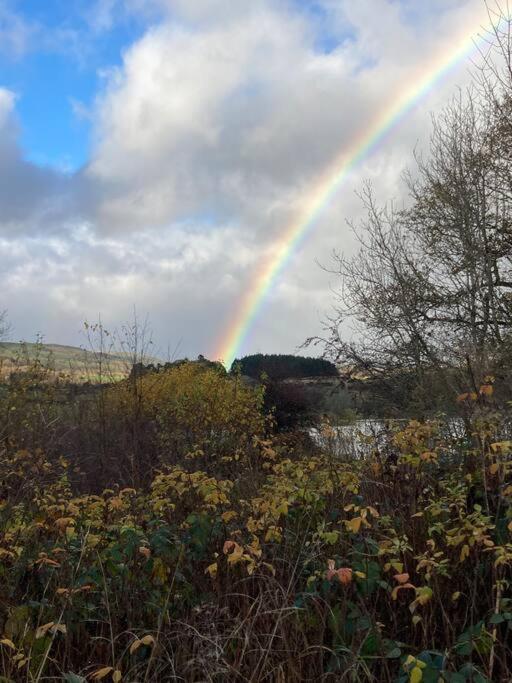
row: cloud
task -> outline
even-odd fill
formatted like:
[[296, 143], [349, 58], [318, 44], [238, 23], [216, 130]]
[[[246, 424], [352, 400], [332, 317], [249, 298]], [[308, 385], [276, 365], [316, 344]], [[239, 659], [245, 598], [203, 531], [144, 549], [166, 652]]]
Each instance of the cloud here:
[[[106, 320], [118, 320], [129, 315], [132, 305], [150, 313], [161, 343], [181, 340], [184, 352], [210, 354], [262, 259], [272, 252], [274, 241], [295, 218], [323, 174], [430, 56], [450, 47], [452, 33], [475, 22], [480, 0], [436, 2], [436, 13], [413, 13], [414, 3], [383, 0], [340, 1], [320, 0], [322, 14], [314, 17], [300, 3], [291, 1], [236, 3], [225, 0], [154, 0], [151, 7], [136, 0], [106, 1], [95, 3], [96, 30], [109, 31], [119, 12], [151, 12], [153, 22], [140, 39], [124, 50], [120, 66], [106, 70], [102, 88], [88, 112], [94, 128], [93, 152], [86, 167], [71, 177], [27, 163], [20, 154], [12, 93], [0, 94], [0, 168], [10, 180], [0, 188], [0, 252], [13, 254], [0, 279], [17, 314], [16, 329], [28, 333], [31, 324], [57, 339], [73, 342], [65, 328], [76, 330], [81, 320], [102, 312]], [[456, 83], [468, 78], [462, 65], [350, 177], [322, 214], [305, 244], [274, 289], [245, 350], [291, 350], [320, 328], [320, 319], [330, 305], [329, 276], [316, 266], [315, 259], [326, 262], [333, 247], [351, 251], [354, 242], [344, 220], [358, 215], [360, 205], [354, 193], [366, 176], [372, 179], [381, 198], [403, 196], [398, 177], [416, 143], [428, 137], [429, 110], [438, 108]], [[31, 316], [25, 313], [38, 295], [37, 311]]]
[[0, 88], [0, 176], [3, 180], [0, 184], [0, 235], [21, 235], [42, 232], [47, 234], [64, 230], [69, 218], [68, 212], [70, 201], [69, 188], [70, 180], [65, 176], [53, 170], [39, 167], [25, 160], [19, 145], [19, 129], [15, 114], [16, 95], [7, 89]]
[[11, 10], [7, 3], [0, 0], [0, 53], [9, 58], [13, 59], [17, 59], [24, 55], [30, 48], [30, 43], [36, 29], [34, 24], [25, 20], [18, 14]]

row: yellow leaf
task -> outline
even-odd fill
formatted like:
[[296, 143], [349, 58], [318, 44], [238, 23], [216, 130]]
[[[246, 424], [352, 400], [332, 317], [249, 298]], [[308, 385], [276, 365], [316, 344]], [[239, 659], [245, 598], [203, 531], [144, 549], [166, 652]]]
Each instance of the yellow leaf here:
[[38, 639], [44, 636], [48, 631], [48, 630], [54, 626], [54, 623], [55, 622], [51, 621], [37, 628], [35, 635], [35, 638]]
[[230, 510], [223, 513], [221, 517], [224, 523], [228, 523], [231, 519], [233, 519], [237, 517], [237, 513], [234, 511]]
[[415, 666], [411, 671], [409, 675], [409, 683], [419, 683], [421, 682], [423, 677], [421, 668], [417, 666]]
[[286, 516], [288, 513], [288, 501], [284, 499], [278, 507], [277, 506], [276, 512], [278, 515], [282, 515]]
[[0, 640], [0, 644], [8, 647], [11, 649], [15, 650], [17, 648], [16, 647], [13, 642], [9, 639], [8, 638], [4, 638]]
[[[416, 600], [420, 605], [424, 605], [428, 603], [432, 599], [433, 593], [432, 589], [427, 586], [417, 588], [417, 595]], [[417, 665], [421, 667], [421, 663]]]
[[72, 517], [63, 517], [58, 519], [55, 522], [55, 526], [60, 530], [65, 530], [65, 528], [76, 523], [74, 521]]
[[67, 628], [65, 624], [54, 624], [50, 629], [52, 633], [60, 632], [63, 634], [67, 634]]
[[274, 577], [276, 573], [274, 566], [271, 564], [266, 562], [262, 562], [261, 565], [263, 567], [267, 568]]
[[397, 586], [392, 590], [391, 597], [393, 600], [397, 600], [399, 590], [406, 589], [413, 589], [415, 588], [412, 584], [408, 583], [404, 584], [401, 584]]
[[217, 562], [215, 562], [211, 564], [206, 568], [205, 573], [208, 573], [211, 577], [212, 578], [216, 578], [217, 574], [218, 568]]
[[[272, 525], [267, 531], [265, 535], [265, 542], [280, 542], [282, 538], [280, 527], [275, 527], [277, 526]], [[336, 533], [335, 531], [331, 533]]]
[[104, 678], [111, 672], [114, 670], [112, 666], [108, 666], [100, 669], [93, 673], [91, 677], [94, 680], [100, 680]]
[[362, 521], [362, 517], [357, 517], [345, 522], [347, 529], [348, 529], [354, 533], [358, 533], [361, 526]]
[[112, 681], [115, 683], [119, 683], [122, 679], [122, 674], [120, 670], [115, 670], [112, 675]]
[[138, 648], [142, 645], [142, 641], [138, 639], [135, 639], [131, 645], [129, 650], [130, 654], [132, 654], [137, 651]]
[[460, 591], [459, 591], [452, 593], [451, 600], [454, 602], [458, 600], [461, 594]]
[[460, 560], [461, 562], [465, 560], [469, 555], [470, 548], [469, 547], [467, 544], [464, 544], [461, 550], [460, 556]]
[[232, 541], [233, 545], [229, 547], [232, 548], [232, 552], [226, 552], [228, 559], [228, 564], [236, 564], [242, 560], [243, 554], [243, 548], [237, 542], [233, 542]]
[[508, 453], [511, 451], [512, 447], [512, 441], [508, 440], [508, 441], [495, 442], [490, 444], [490, 447], [493, 452], [497, 452]]
[[490, 465], [489, 470], [491, 475], [495, 475], [499, 470], [499, 466], [500, 467], [498, 463], [494, 463]]

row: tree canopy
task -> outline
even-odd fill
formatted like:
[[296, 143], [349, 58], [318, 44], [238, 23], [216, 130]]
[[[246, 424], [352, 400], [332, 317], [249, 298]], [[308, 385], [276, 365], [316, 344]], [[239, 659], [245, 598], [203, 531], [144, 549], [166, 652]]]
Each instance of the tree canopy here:
[[256, 354], [246, 356], [234, 362], [233, 369], [238, 369], [242, 374], [259, 380], [263, 373], [269, 378], [275, 380], [294, 379], [312, 377], [332, 377], [337, 376], [337, 369], [333, 363], [325, 359], [287, 354]]

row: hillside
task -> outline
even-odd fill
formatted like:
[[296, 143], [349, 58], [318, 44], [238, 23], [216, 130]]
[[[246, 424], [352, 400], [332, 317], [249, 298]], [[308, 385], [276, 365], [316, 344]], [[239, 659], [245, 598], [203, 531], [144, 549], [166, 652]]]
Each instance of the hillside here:
[[10, 342], [0, 342], [0, 372], [3, 377], [15, 370], [27, 369], [33, 362], [37, 360], [57, 373], [64, 373], [71, 376], [76, 381], [96, 381], [100, 375], [105, 375], [107, 379], [119, 379], [126, 376], [130, 372], [131, 364], [129, 354], [119, 353], [97, 353], [77, 347], [58, 344], [49, 344]]

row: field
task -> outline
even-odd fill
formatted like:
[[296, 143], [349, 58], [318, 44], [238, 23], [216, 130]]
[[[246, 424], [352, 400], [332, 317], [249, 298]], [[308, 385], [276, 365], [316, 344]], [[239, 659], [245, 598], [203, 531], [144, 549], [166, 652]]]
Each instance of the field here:
[[77, 382], [98, 381], [102, 373], [107, 380], [125, 378], [129, 373], [131, 366], [128, 354], [110, 353], [98, 353], [78, 347], [56, 344], [0, 342], [0, 374], [4, 376], [15, 370], [28, 370], [37, 359], [45, 366], [50, 368], [57, 374], [65, 374]]

